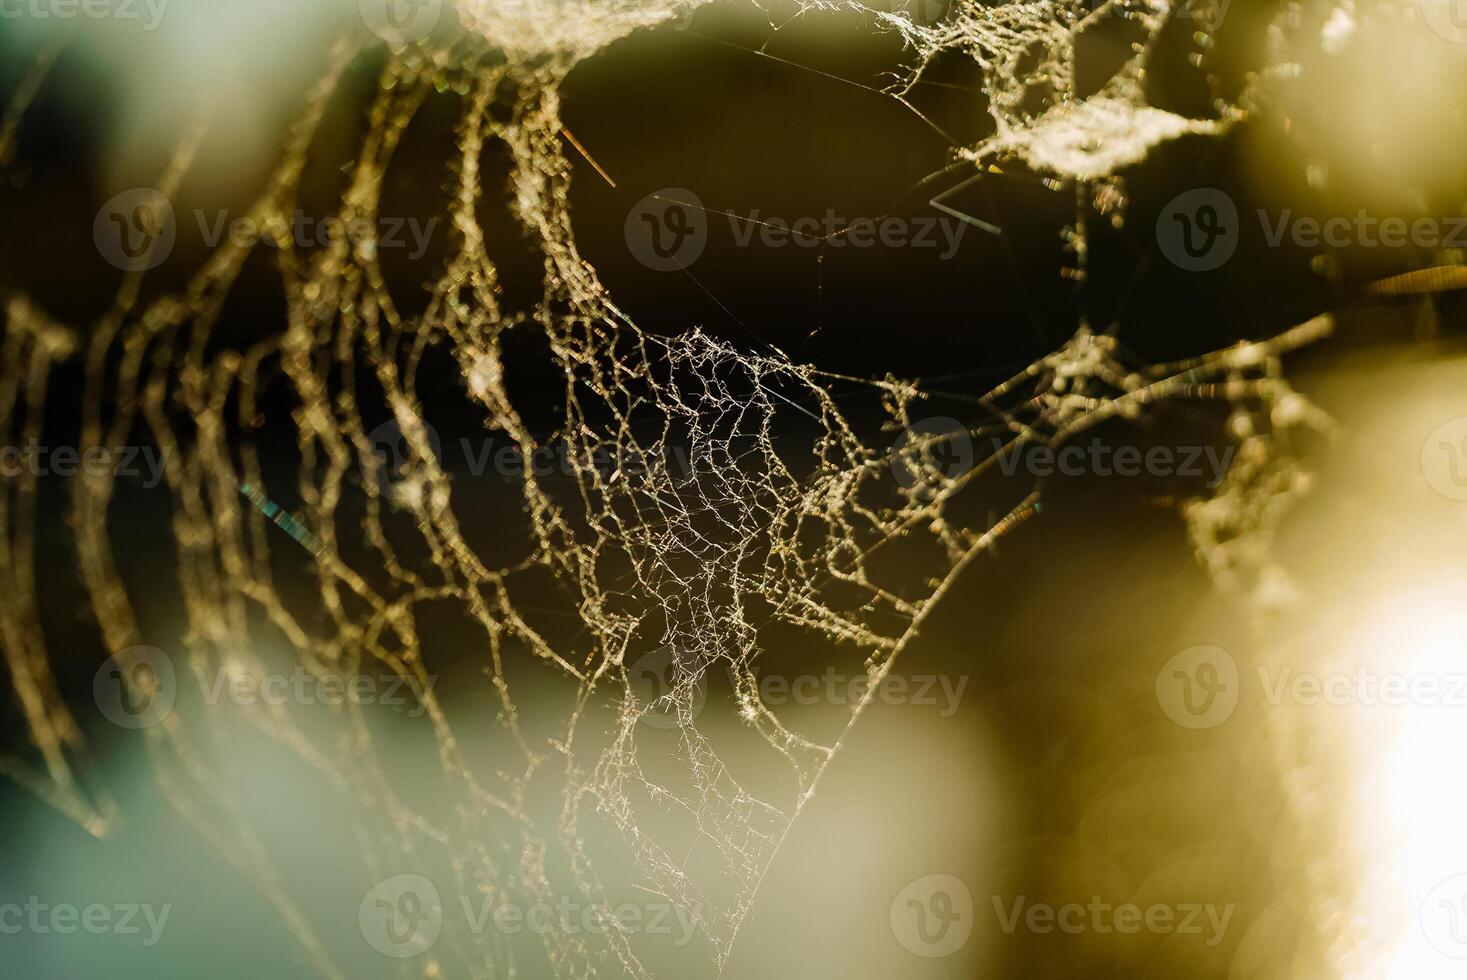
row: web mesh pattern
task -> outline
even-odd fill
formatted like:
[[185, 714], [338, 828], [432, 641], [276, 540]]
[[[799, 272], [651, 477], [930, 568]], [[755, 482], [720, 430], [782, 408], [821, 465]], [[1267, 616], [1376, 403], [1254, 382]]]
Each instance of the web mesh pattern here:
[[[568, 4], [564, 18], [519, 17], [502, 5], [471, 0], [460, 11], [470, 37], [394, 49], [381, 78], [338, 214], [346, 222], [379, 214], [384, 170], [430, 91], [453, 90], [463, 97], [449, 207], [455, 245], [420, 314], [402, 314], [388, 292], [373, 240], [340, 241], [310, 256], [280, 243], [286, 317], [245, 350], [219, 349], [212, 334], [253, 247], [223, 243], [181, 292], [141, 303], [142, 273], [129, 275], [106, 318], [86, 337], [16, 296], [7, 301], [0, 410], [17, 445], [40, 426], [52, 366], [69, 358], [84, 363], [83, 446], [115, 446], [146, 437], [164, 450], [191, 673], [265, 674], [254, 638], [267, 623], [313, 674], [351, 674], [369, 664], [403, 678], [422, 706], [455, 807], [440, 817], [424, 813], [392, 783], [360, 706], [345, 704], [333, 739], [307, 732], [287, 710], [259, 705], [229, 706], [366, 808], [351, 832], [369, 866], [386, 874], [430, 850], [447, 857], [465, 893], [547, 899], [565, 888], [548, 868], [563, 861], [585, 904], [611, 912], [605, 884], [585, 840], [592, 821], [616, 827], [645, 889], [689, 911], [709, 946], [711, 972], [723, 967], [779, 847], [843, 742], [803, 735], [761, 700], [756, 675], [763, 626], [776, 622], [863, 657], [873, 692], [962, 571], [1041, 509], [1035, 492], [978, 526], [953, 518], [953, 501], [991, 469], [999, 451], [955, 475], [939, 459], [949, 435], [911, 439], [893, 456], [890, 434], [913, 430], [922, 384], [832, 375], [771, 349], [744, 349], [696, 330], [672, 337], [648, 334], [619, 309], [575, 244], [558, 91], [571, 67], [618, 37], [683, 15], [700, 3]], [[1327, 424], [1280, 376], [1280, 356], [1330, 332], [1325, 318], [1274, 338], [1171, 365], [1129, 364], [1114, 336], [1082, 322], [1067, 344], [982, 397], [988, 415], [975, 432], [1000, 434], [1003, 448], [1060, 443], [1109, 418], [1136, 418], [1167, 399], [1211, 399], [1230, 403], [1245, 451], [1213, 498], [1190, 503], [1186, 520], [1202, 560], [1228, 585], [1281, 588], [1266, 545], [1283, 503], [1303, 488], [1277, 434]], [[980, 65], [997, 132], [955, 155], [965, 168], [1013, 157], [1089, 196], [1101, 180], [1169, 138], [1219, 132], [1241, 109], [1194, 121], [1146, 106], [1140, 88], [1148, 44], [1095, 97], [1074, 96], [1074, 37], [1100, 12], [1054, 0], [986, 5], [964, 0], [934, 24], [889, 11], [868, 11], [907, 40], [921, 63], [955, 50]], [[119, 817], [104, 794], [78, 777], [85, 746], [54, 686], [31, 581], [36, 480], [7, 476], [0, 500], [0, 629], [11, 682], [33, 744], [5, 760], [6, 769], [93, 833], [106, 835]], [[526, 472], [519, 490], [526, 533], [512, 560], [491, 559], [460, 522], [465, 491], [442, 466], [418, 392], [425, 356], [448, 351], [486, 428], [531, 454], [549, 438], [567, 446], [568, 486]], [[260, 885], [323, 976], [344, 975], [244, 817], [231, 780], [207, 760], [214, 717], [171, 718], [146, 733], [158, 783], [174, 805]], [[472, 765], [432, 683], [416, 613], [447, 602], [471, 620], [514, 759], [491, 777]], [[70, 509], [81, 576], [109, 651], [127, 667], [131, 650], [147, 641], [112, 555], [116, 477], [87, 471], [73, 483]], [[497, 141], [510, 151], [512, 215], [543, 258], [543, 298], [532, 310], [506, 310], [480, 222], [483, 150]], [[712, 675], [730, 677], [732, 711], [785, 761], [793, 793], [766, 801], [739, 784], [698, 724]], [[266, 228], [289, 221], [313, 136], [349, 62], [367, 41], [356, 37], [336, 47], [251, 217]], [[614, 925], [603, 936], [547, 934], [545, 959], [558, 976], [652, 975]], [[529, 656], [571, 682], [564, 729], [549, 741], [530, 735], [505, 660]], [[555, 432], [536, 431], [517, 399], [504, 341], [531, 334], [563, 389]], [[288, 389], [299, 465], [293, 487], [270, 482], [252, 439], [267, 379]], [[424, 975], [510, 976], [515, 951], [448, 933]], [[579, 630], [570, 646], [551, 640], [521, 598], [521, 582], [553, 580]], [[639, 699], [628, 665], [651, 649], [669, 650], [669, 688], [654, 704]], [[860, 434], [839, 406], [853, 388], [878, 394], [887, 420], [885, 437]], [[559, 771], [561, 810], [553, 828], [535, 819], [526, 795], [546, 770]], [[367, 399], [388, 405], [402, 453], [386, 460], [361, 407]], [[1116, 4], [1152, 38], [1173, 13], [1164, 2]], [[170, 196], [189, 171], [203, 127], [181, 145], [157, 189]], [[892, 550], [918, 550], [937, 572], [917, 585], [884, 560]], [[309, 597], [277, 582], [280, 552], [308, 567]], [[583, 718], [607, 701], [615, 707], [608, 739], [584, 732]], [[649, 748], [643, 718], [656, 711], [676, 733]], [[647, 759], [669, 747], [685, 777], [670, 782]], [[649, 812], [689, 827], [674, 843], [649, 828]], [[1086, 248], [1083, 220], [1069, 232], [1081, 271]], [[299, 512], [283, 521], [270, 499], [299, 500]], [[43, 82], [38, 77], [10, 109], [13, 121]], [[9, 152], [14, 122], [0, 131], [0, 163]], [[799, 16], [854, 4], [812, 3]]]

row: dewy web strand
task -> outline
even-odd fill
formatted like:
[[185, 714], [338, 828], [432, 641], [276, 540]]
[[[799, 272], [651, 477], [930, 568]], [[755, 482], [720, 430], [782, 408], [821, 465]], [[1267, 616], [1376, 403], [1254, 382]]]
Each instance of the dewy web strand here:
[[[53, 365], [72, 358], [84, 364], [83, 446], [122, 445], [144, 432], [165, 458], [190, 673], [259, 676], [268, 670], [252, 639], [267, 622], [313, 674], [349, 673], [367, 663], [393, 672], [419, 701], [456, 806], [431, 818], [393, 785], [359, 705], [344, 706], [339, 739], [315, 739], [284, 710], [255, 704], [228, 709], [292, 751], [334, 788], [363, 803], [349, 831], [373, 873], [388, 874], [427, 849], [445, 855], [464, 893], [551, 899], [553, 867], [565, 866], [586, 906], [610, 911], [606, 882], [586, 840], [589, 822], [615, 826], [645, 888], [689, 912], [720, 970], [782, 842], [842, 743], [804, 736], [759, 697], [760, 628], [773, 621], [861, 652], [871, 683], [851, 712], [852, 725], [958, 575], [1041, 508], [1035, 491], [976, 529], [950, 519], [951, 502], [993, 467], [998, 451], [956, 477], [931, 464], [947, 435], [915, 440], [898, 451], [921, 480], [893, 480], [893, 451], [864, 439], [839, 407], [853, 383], [880, 396], [891, 432], [911, 430], [922, 384], [833, 377], [771, 349], [748, 350], [695, 330], [669, 337], [645, 333], [619, 308], [575, 243], [559, 86], [574, 65], [618, 37], [691, 13], [701, 2], [575, 4], [562, 20], [518, 17], [503, 5], [469, 0], [459, 10], [469, 36], [394, 47], [382, 72], [338, 210], [344, 222], [379, 215], [384, 172], [430, 92], [449, 89], [462, 97], [448, 211], [455, 243], [420, 315], [403, 315], [388, 291], [373, 240], [341, 240], [311, 255], [282, 242], [278, 258], [287, 314], [246, 350], [217, 350], [212, 333], [254, 247], [223, 243], [180, 292], [142, 302], [142, 272], [127, 276], [110, 311], [86, 332], [53, 322], [22, 295], [7, 298], [0, 403], [17, 445], [37, 430]], [[1304, 485], [1273, 410], [1298, 398], [1281, 375], [1280, 356], [1330, 332], [1325, 318], [1278, 337], [1158, 368], [1128, 363], [1114, 337], [1081, 322], [1069, 342], [986, 394], [981, 428], [1004, 433], [1003, 448], [1064, 441], [1111, 417], [1136, 418], [1166, 399], [1220, 400], [1253, 421], [1238, 460], [1212, 498], [1189, 503], [1185, 521], [1202, 559], [1222, 582], [1246, 592], [1279, 587], [1267, 544], [1286, 501]], [[1019, 160], [1041, 175], [1090, 187], [1170, 138], [1219, 133], [1242, 109], [1195, 121], [1147, 106], [1141, 93], [1147, 43], [1096, 96], [1074, 94], [1074, 37], [1096, 12], [1055, 0], [989, 5], [964, 0], [936, 24], [868, 10], [907, 41], [920, 65], [954, 50], [978, 63], [997, 129], [955, 157], [969, 167]], [[425, 356], [447, 350], [484, 425], [529, 456], [548, 437], [523, 416], [508, 375], [505, 337], [534, 333], [564, 391], [554, 438], [565, 443], [572, 493], [526, 470], [520, 492], [529, 532], [514, 562], [486, 559], [460, 524], [461, 490], [440, 462], [417, 390]], [[120, 818], [103, 790], [85, 778], [82, 736], [53, 682], [32, 583], [35, 478], [6, 476], [0, 510], [4, 653], [36, 761], [5, 756], [4, 769], [93, 833], [105, 837]], [[267, 894], [322, 976], [345, 976], [244, 816], [236, 784], [209, 760], [224, 721], [209, 712], [149, 728], [146, 744], [161, 792]], [[451, 602], [477, 627], [481, 658], [517, 761], [489, 777], [472, 765], [429, 675], [415, 611]], [[70, 487], [78, 566], [107, 647], [125, 668], [144, 637], [111, 551], [115, 476], [89, 471]], [[506, 310], [481, 225], [484, 148], [497, 142], [509, 153], [511, 215], [543, 257], [543, 298], [532, 310]], [[731, 774], [695, 717], [707, 676], [728, 674], [736, 716], [784, 759], [796, 790], [788, 800], [758, 799]], [[363, 38], [336, 47], [250, 217], [266, 228], [292, 214], [314, 134]], [[547, 933], [545, 957], [559, 976], [651, 975], [620, 929], [597, 935]], [[505, 659], [529, 655], [572, 682], [565, 729], [549, 742], [530, 735]], [[293, 487], [269, 478], [252, 438], [267, 376], [289, 386], [299, 468]], [[427, 975], [510, 976], [517, 959], [509, 946], [446, 932]], [[522, 579], [550, 575], [580, 629], [571, 648], [550, 640], [518, 597]], [[646, 760], [640, 721], [652, 711], [671, 719], [684, 782], [666, 786]], [[893, 581], [880, 562], [887, 550], [919, 541], [937, 568], [922, 595]], [[669, 689], [657, 705], [638, 700], [628, 665], [652, 647], [669, 650]], [[280, 553], [309, 569], [322, 616], [307, 618], [275, 581]], [[561, 811], [551, 828], [530, 812], [529, 785], [546, 770], [560, 771]], [[646, 828], [652, 813], [679, 816], [717, 871]], [[383, 459], [361, 405], [372, 397], [387, 405], [403, 454]], [[199, 123], [156, 184], [165, 199], [177, 192], [209, 123]], [[1114, 4], [1153, 38], [1174, 12], [1160, 0]], [[602, 745], [581, 723], [595, 704], [617, 704], [614, 730]], [[794, 416], [820, 431], [797, 448], [778, 429]], [[299, 501], [288, 536], [274, 500]], [[1293, 412], [1281, 425], [1327, 425], [1313, 412]], [[1029, 89], [1042, 81], [1052, 93], [1035, 113]], [[818, 2], [798, 11], [813, 16], [855, 3]], [[0, 128], [0, 165], [16, 127]], [[673, 447], [686, 447], [687, 469], [672, 467]], [[608, 472], [594, 458], [637, 463]], [[920, 68], [893, 90], [905, 97]]]

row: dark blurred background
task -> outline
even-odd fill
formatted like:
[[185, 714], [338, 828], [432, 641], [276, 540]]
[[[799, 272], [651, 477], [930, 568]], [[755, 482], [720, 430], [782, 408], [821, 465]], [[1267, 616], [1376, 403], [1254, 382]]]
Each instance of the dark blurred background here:
[[[835, 372], [928, 380], [930, 415], [981, 420], [974, 398], [1071, 337], [1081, 319], [1117, 333], [1135, 364], [1188, 356], [1277, 332], [1328, 309], [1341, 314], [1338, 337], [1289, 361], [1302, 387], [1349, 425], [1408, 395], [1460, 347], [1461, 296], [1366, 302], [1366, 282], [1444, 260], [1429, 250], [1270, 248], [1255, 213], [1445, 215], [1463, 210], [1461, 73], [1437, 78], [1426, 95], [1375, 50], [1317, 59], [1258, 93], [1255, 114], [1220, 138], [1168, 142], [1123, 175], [1129, 204], [1119, 227], [1093, 212], [1087, 288], [1066, 279], [1062, 230], [1074, 220], [1074, 192], [1009, 164], [946, 200], [1002, 233], [968, 227], [950, 259], [940, 249], [743, 247], [715, 212], [703, 253], [684, 273], [649, 270], [627, 241], [627, 214], [651, 193], [691, 189], [707, 208], [776, 217], [934, 217], [931, 198], [973, 174], [951, 166], [953, 145], [881, 89], [912, 60], [897, 38], [859, 15], [824, 11], [772, 33], [764, 11], [733, 1], [619, 41], [575, 69], [564, 87], [564, 123], [616, 187], [574, 149], [573, 215], [580, 249], [632, 320], [658, 334], [700, 327], [741, 347], [771, 346]], [[1262, 749], [1268, 724], [1246, 701], [1228, 728], [1198, 734], [1171, 725], [1155, 704], [1155, 672], [1177, 649], [1215, 643], [1246, 665], [1266, 658], [1240, 606], [1215, 592], [1188, 545], [1177, 505], [1205, 486], [1187, 478], [1087, 476], [1047, 482], [1044, 512], [966, 575], [906, 657], [902, 670], [971, 678], [956, 714], [879, 704], [857, 729], [773, 866], [726, 977], [1331, 977], [1327, 946], [1338, 928], [1308, 862], [1294, 862], [1290, 779]], [[180, 194], [177, 248], [145, 285], [146, 296], [178, 288], [208, 253], [192, 209], [243, 211], [260, 191], [280, 140], [341, 25], [338, 11], [277, 11], [265, 30], [239, 12], [198, 3], [177, 12], [189, 30], [67, 48], [19, 127], [17, 156], [0, 183], [0, 297], [19, 291], [84, 334], [109, 305], [120, 277], [93, 245], [93, 218], [113, 194], [152, 182], [216, 82], [227, 99]], [[172, 902], [170, 930], [155, 948], [89, 936], [0, 936], [0, 959], [14, 977], [308, 976], [304, 960], [266, 902], [159, 800], [143, 765], [140, 736], [109, 727], [88, 700], [102, 651], [72, 561], [63, 484], [54, 480], [41, 501], [41, 599], [53, 662], [128, 820], [118, 839], [97, 843], [10, 782], [0, 783], [8, 855], [0, 868], [0, 900]], [[269, 843], [300, 879], [301, 896], [352, 976], [396, 975], [356, 935], [356, 900], [371, 883], [321, 817], [334, 807], [294, 759], [261, 746], [256, 792]], [[1236, 2], [1205, 46], [1192, 20], [1174, 20], [1161, 37], [1146, 92], [1156, 106], [1203, 118], [1262, 66], [1275, 4]], [[1232, 927], [1216, 947], [1189, 937], [1005, 934], [991, 897], [1060, 903], [1105, 893], [1119, 900], [1236, 904]], [[114, 545], [145, 633], [166, 650], [179, 625], [166, 491], [123, 482]], [[442, 219], [460, 96], [430, 96], [387, 174], [382, 214]], [[964, 878], [975, 899], [974, 939], [951, 958], [920, 960], [892, 938], [887, 906], [910, 880], [939, 871]], [[1236, 257], [1210, 273], [1180, 270], [1155, 247], [1156, 219], [1175, 196], [1201, 186], [1225, 190], [1242, 216]], [[302, 181], [302, 206], [314, 214], [332, 209], [385, 54], [371, 49], [354, 60]], [[507, 217], [507, 153], [496, 145], [485, 158], [489, 244], [511, 310], [531, 307], [541, 295], [541, 261]], [[908, 98], [962, 146], [993, 131], [974, 67], [953, 56], [928, 67]], [[1401, 502], [1363, 491], [1381, 442], [1313, 447], [1323, 471], [1320, 513], [1374, 513]], [[240, 347], [278, 330], [284, 308], [268, 249], [261, 249], [233, 292], [218, 334]], [[1098, 433], [1116, 445], [1225, 445], [1223, 408], [1185, 403]], [[1137, 40], [1130, 22], [1113, 18], [1080, 38], [1079, 94], [1098, 90]], [[1383, 135], [1312, 95], [1365, 70], [1401, 129]], [[383, 252], [390, 285], [405, 313], [417, 311], [449, 244], [440, 231], [422, 256]], [[54, 25], [0, 21], [0, 98], [22, 85]], [[449, 364], [429, 358], [443, 383], [419, 385], [427, 415], [446, 442], [476, 429]], [[76, 363], [57, 368], [46, 442], [75, 440], [80, 380]], [[489, 477], [474, 508], [485, 522], [516, 504], [514, 484]], [[1299, 550], [1306, 558], [1340, 533], [1326, 522]], [[474, 649], [441, 653], [475, 683]], [[870, 422], [878, 408], [858, 392], [842, 407]], [[488, 710], [488, 691], [460, 695], [464, 714]], [[25, 739], [13, 713], [5, 737]]]

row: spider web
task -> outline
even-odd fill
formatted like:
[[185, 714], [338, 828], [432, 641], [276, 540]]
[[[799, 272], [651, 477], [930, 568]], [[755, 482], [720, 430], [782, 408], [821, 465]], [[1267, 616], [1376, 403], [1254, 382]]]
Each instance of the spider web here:
[[[644, 888], [688, 912], [708, 944], [710, 971], [723, 969], [776, 853], [880, 683], [965, 568], [1041, 510], [1037, 489], [980, 524], [956, 518], [958, 499], [1006, 453], [1029, 444], [1057, 445], [1111, 418], [1136, 418], [1172, 398], [1224, 401], [1244, 450], [1212, 497], [1189, 502], [1184, 515], [1201, 559], [1222, 583], [1273, 602], [1288, 586], [1267, 545], [1284, 510], [1308, 482], [1286, 448], [1289, 429], [1328, 425], [1282, 378], [1281, 355], [1329, 334], [1329, 318], [1175, 365], [1132, 364], [1113, 334], [1082, 322], [1065, 345], [979, 398], [987, 414], [971, 434], [1001, 434], [993, 452], [956, 474], [942, 462], [954, 434], [920, 435], [891, 450], [892, 433], [912, 432], [926, 394], [921, 383], [833, 375], [767, 347], [745, 349], [696, 330], [667, 338], [644, 331], [619, 308], [575, 243], [559, 91], [572, 67], [617, 38], [691, 13], [702, 0], [564, 6], [561, 17], [530, 16], [485, 0], [461, 4], [464, 35], [391, 50], [337, 214], [346, 223], [378, 216], [385, 169], [430, 93], [451, 90], [462, 98], [448, 207], [455, 244], [419, 315], [399, 312], [371, 240], [342, 240], [312, 255], [279, 243], [286, 318], [246, 350], [219, 349], [212, 334], [255, 246], [223, 243], [181, 291], [143, 302], [142, 272], [128, 275], [107, 315], [87, 333], [56, 322], [20, 294], [6, 302], [0, 408], [12, 446], [39, 434], [55, 366], [75, 359], [85, 367], [81, 447], [124, 445], [145, 434], [165, 452], [190, 673], [260, 677], [270, 670], [256, 643], [262, 621], [284, 638], [304, 668], [323, 676], [383, 668], [406, 680], [422, 707], [454, 807], [429, 816], [392, 781], [361, 705], [345, 703], [333, 738], [319, 738], [284, 709], [250, 703], [165, 721], [145, 733], [157, 782], [172, 804], [261, 887], [322, 976], [346, 976], [243, 813], [238, 789], [209, 759], [227, 710], [289, 748], [333, 787], [365, 804], [351, 829], [369, 869], [389, 874], [431, 851], [447, 858], [464, 893], [546, 902], [569, 887], [613, 924], [601, 935], [547, 933], [544, 957], [556, 976], [651, 975], [628, 934], [612, 922], [610, 888], [586, 841], [588, 823], [614, 826]], [[954, 51], [980, 66], [996, 131], [954, 157], [977, 175], [993, 161], [1014, 161], [1077, 189], [1070, 278], [1084, 282], [1087, 201], [1124, 207], [1110, 178], [1167, 139], [1220, 133], [1245, 111], [1230, 103], [1216, 119], [1190, 119], [1147, 105], [1140, 83], [1155, 37], [1176, 13], [1162, 0], [1086, 4], [1048, 0], [988, 5], [962, 0], [935, 20], [843, 2], [807, 3], [791, 16], [862, 10], [907, 41], [919, 66], [887, 91], [905, 104], [923, 65]], [[7, 772], [99, 837], [121, 818], [105, 793], [84, 775], [84, 740], [54, 681], [33, 581], [37, 479], [6, 475], [0, 502], [0, 639], [31, 745], [2, 759]], [[513, 559], [490, 558], [461, 522], [465, 491], [442, 466], [418, 391], [425, 359], [446, 351], [485, 427], [530, 455], [548, 439], [565, 444], [570, 488], [526, 471], [518, 491], [527, 523]], [[871, 683], [833, 739], [802, 733], [760, 698], [761, 629], [772, 622], [860, 656]], [[474, 766], [434, 686], [417, 615], [450, 603], [472, 621], [513, 759], [491, 777]], [[116, 475], [87, 469], [73, 482], [70, 508], [79, 570], [107, 647], [144, 698], [152, 691], [132, 652], [147, 639], [113, 557]], [[512, 214], [543, 260], [543, 299], [531, 309], [506, 309], [479, 215], [486, 192], [479, 161], [494, 142], [509, 151]], [[325, 107], [368, 39], [353, 36], [336, 46], [251, 217], [265, 228], [287, 223]], [[732, 714], [782, 758], [793, 792], [765, 800], [735, 778], [699, 722], [710, 676], [730, 678]], [[1146, 39], [1097, 95], [1074, 94], [1074, 38], [1108, 13], [1134, 20]], [[506, 344], [529, 336], [563, 386], [554, 433], [537, 432], [517, 397]], [[524, 950], [455, 933], [452, 921], [417, 975], [511, 976]], [[293, 487], [269, 480], [254, 440], [267, 377], [288, 390], [299, 466]], [[565, 725], [550, 740], [533, 734], [509, 677], [526, 656], [571, 682]], [[569, 646], [550, 639], [524, 594], [548, 575], [579, 630]], [[48, 49], [0, 125], [0, 163], [13, 156], [17, 123], [56, 56]], [[652, 649], [669, 650], [667, 690], [653, 701], [639, 695], [630, 666]], [[866, 434], [839, 407], [853, 389], [879, 395], [886, 433]], [[531, 811], [531, 784], [549, 769], [559, 772], [560, 815], [548, 829]], [[156, 189], [171, 198], [189, 172], [206, 126], [185, 138]], [[403, 452], [384, 460], [361, 405], [385, 403]], [[281, 553], [309, 571], [307, 600], [277, 583]], [[935, 572], [921, 584], [887, 558], [916, 551]], [[614, 706], [608, 739], [585, 721], [607, 702]], [[674, 729], [673, 741], [646, 738], [649, 712]], [[288, 521], [273, 513], [270, 497], [301, 502]]]

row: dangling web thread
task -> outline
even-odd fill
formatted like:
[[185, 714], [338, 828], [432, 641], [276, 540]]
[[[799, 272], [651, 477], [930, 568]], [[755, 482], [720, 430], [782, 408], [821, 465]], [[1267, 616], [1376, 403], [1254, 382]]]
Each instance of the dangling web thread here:
[[[6, 301], [0, 407], [13, 446], [39, 435], [54, 366], [76, 360], [83, 367], [82, 448], [152, 441], [162, 452], [184, 612], [183, 674], [263, 676], [270, 668], [254, 640], [266, 622], [308, 670], [323, 676], [386, 670], [403, 679], [421, 706], [453, 805], [431, 816], [393, 785], [361, 705], [345, 703], [337, 739], [313, 738], [284, 707], [219, 705], [197, 718], [171, 715], [144, 736], [158, 784], [171, 803], [263, 890], [323, 977], [346, 976], [243, 813], [239, 784], [216, 759], [226, 713], [284, 744], [334, 789], [366, 805], [352, 811], [351, 835], [374, 874], [393, 874], [429, 851], [447, 857], [462, 893], [547, 902], [568, 887], [608, 925], [603, 934], [551, 931], [544, 954], [557, 976], [651, 975], [611, 913], [610, 890], [586, 841], [591, 823], [614, 826], [644, 888], [688, 913], [721, 971], [776, 853], [872, 695], [859, 701], [834, 739], [804, 735], [760, 699], [761, 627], [774, 623], [860, 657], [874, 692], [962, 571], [1041, 509], [1036, 491], [977, 528], [952, 519], [953, 502], [1005, 453], [1034, 443], [1056, 445], [1110, 418], [1132, 418], [1179, 397], [1227, 402], [1245, 450], [1212, 498], [1189, 503], [1185, 518], [1200, 557], [1222, 582], [1246, 590], [1282, 588], [1267, 546], [1285, 504], [1303, 485], [1278, 433], [1328, 423], [1282, 380], [1280, 357], [1329, 333], [1329, 319], [1176, 365], [1131, 365], [1113, 336], [1082, 322], [1066, 345], [985, 394], [981, 432], [1002, 434], [993, 452], [956, 475], [939, 464], [949, 434], [908, 439], [893, 459], [891, 434], [912, 430], [926, 396], [921, 383], [831, 375], [764, 345], [754, 351], [695, 330], [669, 337], [646, 333], [618, 307], [575, 244], [559, 87], [574, 64], [628, 33], [686, 15], [702, 4], [650, 1], [529, 19], [491, 1], [462, 4], [465, 37], [391, 50], [337, 214], [346, 223], [378, 216], [385, 169], [430, 92], [455, 91], [462, 104], [448, 203], [454, 245], [419, 314], [403, 314], [389, 292], [373, 240], [341, 240], [310, 254], [280, 243], [286, 317], [245, 350], [217, 349], [212, 334], [254, 246], [224, 242], [181, 291], [142, 303], [142, 273], [127, 275], [109, 312], [86, 332], [57, 323], [20, 294]], [[963, 167], [1012, 160], [1077, 189], [1077, 200], [1123, 205], [1109, 179], [1164, 140], [1223, 131], [1243, 110], [1194, 121], [1146, 105], [1140, 82], [1153, 41], [1173, 12], [1166, 3], [964, 2], [935, 23], [846, 3], [807, 4], [800, 17], [835, 8], [863, 9], [905, 38], [922, 63], [958, 51], [979, 65], [996, 132], [955, 155]], [[106, 837], [120, 815], [84, 772], [84, 740], [53, 678], [33, 582], [37, 479], [6, 473], [0, 501], [0, 640], [31, 745], [2, 759], [6, 771], [94, 834]], [[512, 442], [526, 460], [549, 439], [565, 444], [570, 485], [525, 471], [518, 493], [526, 534], [512, 561], [490, 560], [461, 521], [466, 487], [443, 468], [417, 391], [425, 358], [447, 351], [487, 432]], [[416, 614], [447, 603], [467, 616], [514, 760], [490, 776], [475, 768], [432, 682]], [[69, 488], [79, 570], [106, 647], [126, 668], [144, 635], [113, 555], [117, 476], [85, 469]], [[512, 216], [543, 258], [543, 300], [530, 310], [506, 310], [479, 216], [485, 195], [479, 162], [495, 142], [509, 152]], [[734, 716], [784, 760], [789, 798], [759, 799], [733, 776], [699, 722], [708, 678], [729, 677]], [[264, 228], [289, 222], [314, 135], [362, 38], [337, 45], [250, 217]], [[1147, 38], [1099, 94], [1074, 95], [1074, 38], [1104, 12], [1134, 19]], [[531, 657], [570, 683], [563, 730], [549, 741], [529, 734], [505, 663]], [[506, 345], [532, 335], [561, 386], [555, 432], [537, 432], [516, 397]], [[423, 975], [508, 976], [520, 955], [498, 936], [468, 937], [449, 921]], [[297, 475], [271, 482], [255, 442], [267, 382], [289, 391]], [[549, 578], [579, 630], [568, 644], [550, 640], [524, 595]], [[639, 698], [629, 667], [654, 647], [670, 650], [668, 690], [654, 704]], [[864, 438], [839, 406], [854, 391], [878, 395], [886, 421], [882, 439]], [[0, 164], [13, 154], [17, 121], [43, 84], [49, 50], [0, 125]], [[532, 779], [559, 771], [561, 814], [548, 828], [527, 802]], [[402, 454], [389, 466], [361, 409], [367, 399], [387, 405]], [[185, 138], [156, 188], [171, 198], [190, 169], [206, 126]], [[309, 571], [310, 601], [276, 583], [280, 550]], [[885, 558], [918, 548], [937, 572], [919, 583]], [[672, 785], [647, 755], [670, 753], [685, 776]], [[582, 723], [604, 704], [614, 708], [609, 735]], [[1087, 247], [1082, 218], [1068, 234], [1081, 272]], [[646, 738], [649, 711], [674, 730], [672, 740]], [[656, 831], [670, 818], [685, 828], [675, 846]], [[919, 70], [888, 92], [904, 102]]]

